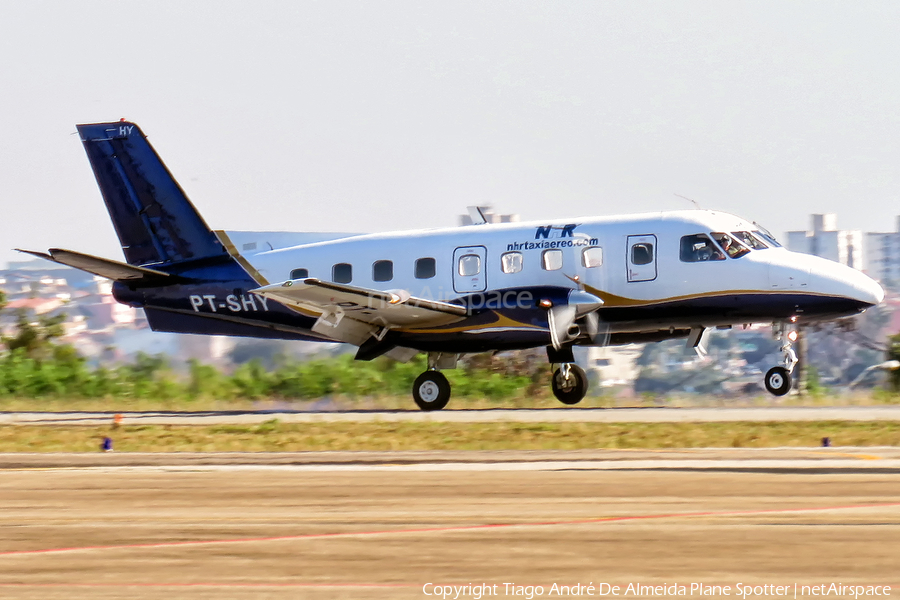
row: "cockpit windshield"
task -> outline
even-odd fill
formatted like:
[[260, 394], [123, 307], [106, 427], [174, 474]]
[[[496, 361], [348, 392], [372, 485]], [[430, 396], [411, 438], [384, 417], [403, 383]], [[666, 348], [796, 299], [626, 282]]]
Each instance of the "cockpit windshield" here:
[[775, 248], [783, 247], [768, 230], [757, 223], [753, 222], [758, 228], [758, 230], [754, 230], [752, 233], [763, 240], [768, 244]]
[[713, 238], [731, 258], [739, 258], [750, 252], [750, 249], [740, 243], [733, 237], [727, 233], [719, 232], [713, 232], [712, 235]]
[[768, 247], [765, 243], [748, 231], [731, 232], [734, 237], [735, 237], [745, 245], [754, 250], [758, 250], [767, 249]]

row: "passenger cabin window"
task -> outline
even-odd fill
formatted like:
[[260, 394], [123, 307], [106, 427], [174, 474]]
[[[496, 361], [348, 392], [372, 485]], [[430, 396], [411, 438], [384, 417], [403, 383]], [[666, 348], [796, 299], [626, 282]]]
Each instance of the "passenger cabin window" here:
[[754, 250], [766, 249], [769, 247], [748, 231], [738, 231], [731, 234], [746, 246]]
[[713, 232], [712, 237], [727, 254], [732, 258], [738, 258], [750, 252], [748, 248], [742, 245], [729, 234], [720, 232]]
[[511, 274], [520, 272], [523, 268], [523, 254], [519, 252], [509, 252], [501, 255], [501, 269], [503, 273]]
[[603, 262], [603, 255], [602, 248], [598, 247], [591, 247], [583, 249], [582, 253], [582, 262], [585, 267], [590, 268], [602, 266]]
[[290, 277], [293, 280], [309, 278], [309, 274], [308, 269], [302, 268], [291, 270]]
[[549, 271], [562, 269], [563, 263], [563, 252], [560, 250], [545, 250], [542, 254], [542, 265], [543, 269]]
[[480, 273], [481, 269], [481, 259], [478, 255], [472, 254], [467, 254], [460, 257], [458, 261], [458, 272], [460, 276], [474, 276]]
[[680, 258], [682, 262], [701, 262], [713, 260], [725, 260], [725, 257], [721, 250], [713, 243], [707, 235], [703, 234], [696, 234], [682, 237], [680, 247]]
[[345, 263], [338, 263], [333, 266], [332, 280], [337, 283], [350, 283], [352, 280], [352, 265]]
[[653, 244], [643, 242], [632, 245], [631, 252], [631, 262], [635, 265], [645, 265], [653, 262]]
[[420, 279], [426, 279], [434, 277], [436, 273], [436, 264], [434, 258], [420, 258], [416, 260], [415, 267], [415, 278]]
[[393, 263], [389, 260], [382, 260], [374, 262], [373, 266], [373, 281], [380, 282], [391, 281], [393, 278]]

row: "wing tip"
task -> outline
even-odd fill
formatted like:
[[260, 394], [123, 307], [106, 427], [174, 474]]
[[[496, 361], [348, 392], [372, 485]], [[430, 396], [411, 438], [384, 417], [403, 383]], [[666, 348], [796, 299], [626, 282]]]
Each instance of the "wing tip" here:
[[13, 249], [18, 252], [27, 254], [48, 260], [54, 260], [52, 255], [44, 252], [29, 250], [18, 248]]

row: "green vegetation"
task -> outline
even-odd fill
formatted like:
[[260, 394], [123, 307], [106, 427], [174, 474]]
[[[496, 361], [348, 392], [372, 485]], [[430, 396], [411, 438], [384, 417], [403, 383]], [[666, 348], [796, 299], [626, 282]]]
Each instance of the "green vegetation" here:
[[[424, 356], [405, 364], [383, 358], [368, 362], [355, 362], [349, 354], [300, 362], [279, 358], [266, 364], [259, 360], [244, 361], [227, 374], [213, 366], [190, 361], [186, 368], [174, 369], [165, 357], [139, 354], [133, 364], [93, 367], [70, 346], [58, 343], [66, 316], [40, 317], [21, 310], [17, 313], [13, 334], [0, 339], [0, 404], [7, 404], [10, 399], [35, 399], [41, 402], [40, 408], [63, 402], [81, 404], [86, 400], [115, 400], [119, 410], [149, 401], [157, 406], [195, 408], [197, 404], [223, 403], [232, 405], [261, 400], [306, 400], [337, 397], [350, 400], [401, 396], [408, 397], [414, 380], [426, 368]], [[454, 388], [454, 397], [492, 400], [546, 396], [549, 367], [540, 353], [526, 353], [511, 357], [501, 358], [488, 355], [469, 357], [459, 369], [446, 372]], [[0, 290], [0, 311], [5, 307], [6, 297]]]
[[[60, 343], [65, 316], [40, 317], [19, 310], [7, 335], [0, 337], [0, 410], [21, 411], [112, 410], [116, 411], [299, 408], [323, 398], [335, 403], [331, 407], [370, 409], [413, 409], [410, 393], [413, 381], [426, 368], [424, 355], [404, 365], [383, 357], [370, 362], [354, 362], [351, 355], [321, 357], [305, 361], [287, 358], [264, 341], [243, 349], [243, 361], [226, 371], [197, 361], [174, 365], [165, 357], [140, 354], [131, 364], [94, 366], [70, 346]], [[722, 387], [732, 376], [711, 368], [687, 369], [682, 372], [658, 368], [684, 353], [682, 340], [647, 345], [638, 363], [643, 367], [635, 387], [640, 397], [620, 400], [597, 387], [578, 407], [643, 406], [753, 406], [757, 405], [894, 404], [900, 402], [900, 371], [893, 372], [895, 389], [838, 395], [826, 384], [826, 372], [810, 364], [809, 393], [802, 398], [790, 397], [774, 400], [759, 390], [757, 379], [738, 390]], [[549, 391], [550, 369], [542, 349], [497, 355], [485, 354], [465, 356], [458, 369], [444, 371], [454, 389], [450, 408], [527, 407], [561, 407]], [[747, 361], [765, 358], [773, 342], [758, 332], [749, 332], [742, 338], [713, 336], [710, 347], [720, 364], [739, 357]], [[900, 357], [900, 337], [891, 340], [890, 357]], [[678, 396], [677, 389], [689, 389], [696, 393]], [[6, 305], [5, 296], [0, 290], [0, 312]]]
[[[134, 363], [113, 367], [92, 367], [69, 346], [44, 345], [44, 356], [34, 356], [23, 346], [0, 355], [0, 399], [28, 398], [45, 400], [114, 399], [118, 401], [155, 400], [171, 405], [182, 404], [187, 408], [196, 403], [252, 401], [266, 399], [306, 400], [330, 397], [350, 399], [398, 396], [408, 396], [414, 380], [425, 368], [424, 356], [405, 364], [386, 359], [358, 363], [349, 355], [282, 364], [268, 370], [257, 360], [240, 365], [230, 373], [225, 373], [212, 366], [190, 361], [186, 374], [177, 372], [160, 356], [139, 355]], [[521, 364], [515, 360], [488, 357], [474, 357], [459, 369], [446, 372], [457, 398], [478, 398], [493, 400], [546, 395], [549, 367], [542, 363]]]
[[[900, 334], [896, 334], [888, 337], [887, 360], [900, 360]], [[894, 392], [900, 392], [900, 370], [892, 370], [889, 373], [891, 387]]]
[[96, 452], [104, 436], [113, 438], [115, 451], [136, 452], [313, 451], [462, 450], [562, 450], [632, 448], [659, 449], [666, 448], [819, 446], [823, 437], [829, 437], [834, 446], [900, 446], [900, 422], [736, 423], [439, 423], [435, 422], [287, 423], [270, 421], [255, 425], [181, 426], [45, 426], [37, 425], [0, 427], [0, 452]]

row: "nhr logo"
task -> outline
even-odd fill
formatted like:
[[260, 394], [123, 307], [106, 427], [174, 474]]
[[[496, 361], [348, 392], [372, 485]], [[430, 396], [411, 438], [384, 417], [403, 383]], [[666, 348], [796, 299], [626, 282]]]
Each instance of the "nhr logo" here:
[[549, 226], [537, 226], [534, 240], [545, 239], [570, 238], [574, 237], [574, 230], [580, 224], [569, 224], [565, 225], [559, 226], [550, 225]]

